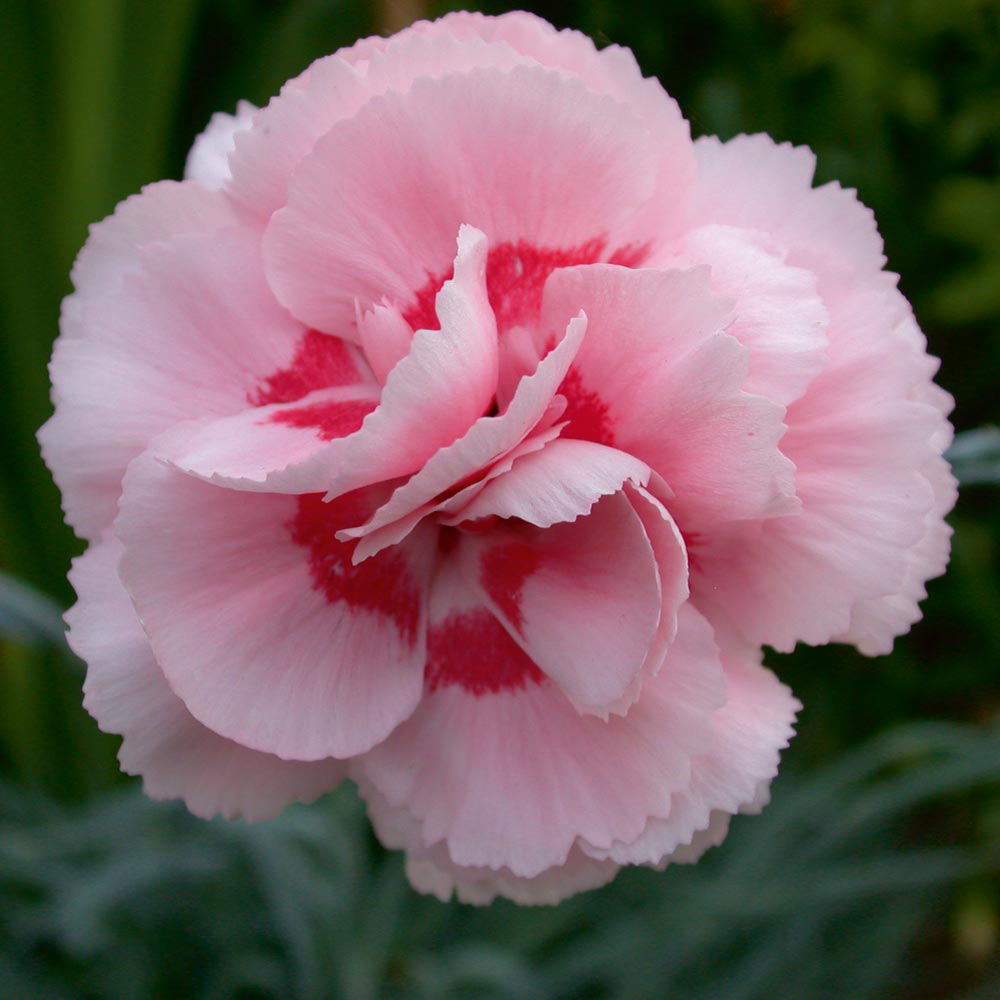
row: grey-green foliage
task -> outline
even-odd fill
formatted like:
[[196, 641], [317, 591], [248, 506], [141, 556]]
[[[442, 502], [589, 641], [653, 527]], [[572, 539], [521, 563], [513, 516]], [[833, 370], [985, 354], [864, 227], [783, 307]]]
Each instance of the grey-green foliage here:
[[480, 910], [419, 897], [407, 889], [399, 857], [381, 852], [368, 833], [362, 807], [349, 788], [262, 825], [197, 821], [176, 806], [152, 803], [132, 787], [84, 806], [68, 807], [6, 787], [0, 788], [0, 891], [5, 902], [0, 996], [126, 1000], [153, 997], [365, 1000], [369, 998], [567, 998], [726, 1000], [873, 1000], [906, 994], [915, 935], [955, 885], [1000, 868], [1000, 830], [986, 827], [953, 841], [968, 796], [997, 794], [1000, 729], [926, 723], [896, 728], [819, 771], [779, 778], [773, 802], [760, 817], [738, 819], [729, 840], [695, 867], [625, 872], [611, 888], [550, 908], [520, 910], [504, 903]]
[[951, 463], [957, 479], [962, 486], [979, 485], [1000, 485], [1000, 429], [992, 425], [959, 434], [948, 452], [948, 458]]
[[36, 589], [18, 580], [6, 573], [0, 572], [0, 637], [27, 645], [62, 644], [63, 628], [59, 606], [51, 599]]

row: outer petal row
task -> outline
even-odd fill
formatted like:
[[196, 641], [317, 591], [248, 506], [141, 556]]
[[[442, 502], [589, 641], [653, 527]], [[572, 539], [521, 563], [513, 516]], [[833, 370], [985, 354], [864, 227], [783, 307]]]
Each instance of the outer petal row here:
[[[941, 521], [954, 500], [954, 485], [940, 457], [949, 437], [945, 415], [951, 402], [929, 382], [934, 370], [908, 307], [883, 265], [882, 245], [871, 213], [839, 185], [811, 188], [814, 157], [806, 150], [777, 145], [766, 136], [740, 137], [726, 144], [704, 139], [697, 144], [700, 175], [689, 216], [692, 226], [726, 226], [766, 232], [791, 266], [811, 272], [828, 318], [826, 364], [788, 409], [781, 449], [793, 462], [801, 513], [762, 522], [728, 525], [704, 537], [692, 538], [693, 591], [699, 606], [722, 622], [733, 621], [748, 641], [788, 650], [799, 640], [819, 645], [838, 637], [858, 643], [865, 652], [884, 652], [915, 618], [925, 579], [940, 572], [946, 559], [948, 530]], [[747, 341], [752, 352], [762, 343]]]
[[117, 572], [123, 546], [113, 537], [93, 544], [75, 563], [70, 577], [79, 599], [67, 615], [70, 645], [89, 664], [84, 690], [84, 705], [104, 730], [124, 736], [119, 756], [124, 771], [142, 775], [146, 793], [155, 798], [183, 798], [191, 811], [204, 818], [218, 813], [228, 818], [239, 816], [251, 821], [271, 818], [292, 801], [310, 801], [337, 785], [346, 772], [344, 763], [330, 759], [313, 762], [286, 761], [227, 740], [198, 722], [168, 686]]
[[[387, 743], [354, 762], [352, 769], [382, 840], [407, 851], [409, 875], [417, 888], [446, 898], [453, 889], [464, 902], [486, 903], [499, 894], [530, 903], [549, 903], [610, 880], [620, 863], [688, 862], [724, 836], [729, 814], [755, 810], [777, 768], [778, 752], [787, 744], [798, 703], [755, 659], [726, 654], [724, 678], [708, 625], [687, 607], [676, 649], [626, 718], [604, 721], [563, 713], [544, 684], [477, 699], [452, 688], [435, 693]], [[471, 784], [462, 778], [469, 760], [475, 762], [482, 780]]]
[[[269, 279], [277, 297], [296, 316], [315, 328], [343, 336], [353, 335], [356, 298], [365, 307], [388, 299], [408, 304], [430, 275], [446, 273], [452, 259], [454, 234], [464, 222], [484, 231], [492, 244], [525, 241], [537, 247], [570, 249], [602, 237], [613, 248], [637, 241], [642, 229], [642, 210], [655, 188], [655, 159], [644, 153], [647, 127], [628, 108], [551, 69], [520, 65], [509, 71], [478, 69], [437, 79], [418, 78], [405, 95], [388, 93], [371, 101], [354, 116], [335, 125], [297, 167], [290, 183], [287, 205], [274, 214], [265, 235], [264, 252]], [[526, 162], [519, 150], [531, 150], [531, 183], [525, 184]]]
[[126, 477], [116, 531], [126, 547], [120, 570], [168, 683], [197, 719], [220, 735], [257, 750], [299, 760], [352, 756], [382, 740], [418, 704], [422, 687], [427, 582], [432, 568], [431, 538], [418, 530], [405, 544], [356, 568], [351, 561], [350, 546], [335, 541], [336, 529], [363, 517], [373, 500], [353, 494], [331, 505], [314, 495], [299, 498], [228, 490], [187, 476], [148, 453], [133, 462]]
[[257, 234], [240, 227], [176, 234], [166, 242], [155, 240], [139, 249], [130, 248], [130, 261], [112, 278], [116, 254], [126, 255], [126, 234], [133, 221], [150, 236], [153, 216], [169, 232], [166, 215], [190, 200], [192, 214], [216, 197], [192, 184], [149, 190], [117, 216], [97, 227], [77, 267], [99, 274], [82, 285], [81, 299], [64, 321], [64, 335], [57, 341], [51, 365], [56, 413], [39, 433], [43, 453], [62, 491], [68, 519], [81, 536], [94, 539], [112, 523], [126, 465], [160, 433], [182, 420], [234, 414], [248, 407], [248, 397], [261, 379], [290, 362], [305, 329], [275, 303], [262, 276]]

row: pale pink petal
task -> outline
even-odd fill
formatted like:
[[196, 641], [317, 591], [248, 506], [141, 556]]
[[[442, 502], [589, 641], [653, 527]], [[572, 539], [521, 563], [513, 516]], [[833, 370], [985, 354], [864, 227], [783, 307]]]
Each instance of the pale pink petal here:
[[[542, 529], [526, 525], [500, 523], [486, 533], [465, 540], [474, 562], [474, 573], [489, 608], [538, 667], [555, 682], [578, 710], [606, 717], [610, 706], [616, 706], [639, 676], [657, 632], [663, 609], [659, 571], [643, 523], [623, 492], [601, 498], [577, 518]], [[675, 617], [676, 605], [666, 612]]]
[[483, 867], [458, 866], [447, 860], [429, 859], [407, 860], [406, 873], [412, 887], [421, 892], [434, 895], [443, 902], [447, 902], [453, 893], [462, 904], [487, 905], [500, 896], [522, 905], [556, 905], [573, 894], [598, 888], [611, 882], [620, 868], [613, 862], [594, 860], [574, 846], [563, 864], [551, 867], [532, 877], [518, 877], [508, 869], [495, 870]]
[[[849, 633], [853, 609], [861, 603], [903, 594], [905, 588], [915, 597], [910, 553], [926, 534], [935, 504], [934, 490], [921, 470], [935, 457], [934, 443], [945, 420], [936, 406], [906, 398], [927, 377], [925, 361], [892, 328], [898, 306], [893, 297], [863, 287], [829, 298], [831, 345], [836, 344], [842, 359], [813, 380], [805, 396], [790, 406], [782, 449], [796, 465], [796, 487], [803, 506], [800, 514], [756, 524], [724, 526], [710, 535], [691, 540], [692, 590], [701, 607], [718, 610], [735, 623], [748, 641], [789, 651], [798, 640], [817, 645]], [[892, 630], [864, 638], [869, 649], [890, 642]]]
[[[421, 505], [386, 528], [375, 530], [370, 537], [371, 543], [362, 538], [359, 548], [361, 558], [373, 545], [380, 546], [388, 543], [388, 537], [401, 538], [424, 518], [436, 515], [439, 523], [449, 524], [452, 512], [461, 511], [489, 482], [507, 473], [521, 457], [539, 451], [557, 438], [566, 424], [550, 422], [562, 411], [563, 406], [558, 397], [549, 405], [549, 412], [543, 415], [532, 434], [507, 452], [471, 483], [456, 492], [446, 491], [442, 500]], [[353, 537], [345, 532], [344, 537]]]
[[489, 466], [518, 446], [531, 432], [540, 433], [547, 430], [559, 417], [562, 408], [552, 406], [556, 392], [582, 342], [586, 328], [586, 318], [578, 316], [570, 320], [561, 341], [539, 364], [535, 372], [521, 381], [513, 399], [503, 413], [479, 418], [463, 437], [438, 452], [407, 482], [398, 488], [366, 525], [343, 532], [342, 538], [362, 538], [355, 554], [359, 560], [401, 540], [422, 517], [432, 509], [439, 496], [457, 485], [487, 472]]
[[254, 128], [238, 136], [230, 163], [233, 175], [228, 191], [252, 212], [265, 219], [286, 203], [289, 178], [302, 159], [310, 153], [317, 141], [339, 122], [350, 119], [373, 98], [388, 92], [406, 93], [416, 79], [439, 77], [480, 67], [510, 68], [526, 61], [505, 44], [490, 44], [482, 40], [460, 41], [444, 31], [433, 37], [410, 31], [388, 38], [365, 39], [353, 47], [315, 61], [298, 77], [288, 81], [255, 120]]
[[486, 517], [516, 518], [543, 528], [587, 514], [598, 500], [621, 490], [627, 481], [642, 487], [648, 483], [652, 474], [648, 466], [622, 451], [589, 441], [560, 438], [540, 450], [518, 459], [507, 473], [493, 479], [466, 505], [441, 522], [451, 525]]
[[182, 798], [193, 813], [207, 818], [215, 814], [255, 821], [271, 818], [292, 801], [311, 801], [337, 785], [344, 775], [344, 763], [329, 759], [312, 762], [286, 761], [222, 738], [196, 721], [169, 687], [157, 663], [130, 600], [119, 579], [118, 564], [123, 548], [114, 537], [95, 543], [75, 561], [69, 577], [79, 598], [67, 615], [69, 644], [88, 665], [83, 704], [104, 730], [124, 737], [118, 756], [124, 772], [141, 775], [145, 792], [155, 799]]
[[547, 346], [536, 342], [536, 337], [530, 326], [514, 325], [504, 330], [499, 345], [499, 375], [497, 389], [497, 404], [500, 409], [505, 409], [514, 395], [521, 379], [531, 374], [535, 369]]
[[[221, 193], [210, 191], [195, 183], [166, 180], [148, 185], [139, 193], [120, 202], [112, 215], [90, 227], [88, 239], [75, 261], [71, 274], [76, 294], [67, 301], [104, 294], [117, 290], [126, 274], [141, 269], [142, 258], [136, 252], [145, 246], [188, 233], [209, 233], [236, 225], [240, 220], [239, 210]], [[73, 333], [64, 328], [63, 334]]]
[[159, 439], [158, 454], [181, 470], [217, 485], [260, 492], [301, 494], [325, 491], [343, 451], [343, 439], [357, 432], [378, 403], [377, 390], [373, 387], [338, 387], [318, 390], [295, 402], [250, 408], [233, 416], [220, 419], [184, 422]]
[[417, 472], [437, 452], [461, 438], [488, 409], [496, 391], [498, 365], [496, 323], [486, 295], [485, 278], [487, 243], [483, 233], [463, 224], [459, 232], [453, 279], [446, 282], [437, 296], [436, 309], [440, 330], [418, 330], [413, 337], [408, 355], [389, 372], [379, 405], [356, 434], [343, 442], [343, 456], [336, 464], [329, 487], [330, 495], [338, 495], [369, 484]]
[[851, 611], [849, 628], [845, 633], [836, 637], [838, 641], [853, 643], [866, 655], [881, 655], [891, 652], [894, 638], [904, 634], [921, 618], [920, 602], [927, 597], [926, 582], [943, 574], [950, 557], [952, 530], [944, 519], [957, 500], [957, 485], [947, 462], [941, 457], [926, 465], [923, 472], [934, 490], [934, 501], [924, 518], [924, 533], [918, 542], [909, 550], [902, 585], [897, 593], [856, 603]]
[[588, 334], [560, 391], [568, 400], [566, 436], [583, 437], [612, 445], [643, 460], [665, 479], [673, 493], [669, 510], [685, 533], [707, 530], [721, 521], [778, 515], [795, 509], [793, 467], [777, 446], [784, 432], [783, 408], [764, 398], [744, 393], [748, 351], [722, 331], [731, 305], [711, 292], [707, 268], [684, 271], [635, 270], [611, 265], [592, 265], [555, 271], [546, 283], [541, 330], [560, 329], [570, 309], [583, 309], [588, 317]]
[[902, 585], [897, 592], [875, 599], [859, 601], [852, 610], [849, 630], [837, 640], [854, 643], [866, 655], [877, 655], [890, 652], [894, 638], [905, 633], [922, 616], [918, 604], [927, 596], [925, 582], [942, 574], [949, 560], [952, 530], [944, 519], [957, 500], [957, 483], [946, 460], [941, 457], [951, 444], [953, 432], [947, 417], [955, 405], [951, 395], [931, 381], [938, 368], [937, 360], [926, 355], [926, 340], [912, 316], [907, 315], [893, 332], [908, 349], [915, 381], [908, 395], [912, 401], [929, 406], [941, 416], [933, 424], [928, 444], [929, 456], [919, 470], [932, 489], [933, 501], [925, 516], [921, 539], [909, 551]]
[[354, 567], [349, 546], [335, 541], [338, 527], [363, 519], [373, 500], [356, 494], [325, 505], [317, 494], [297, 498], [224, 489], [177, 472], [148, 452], [129, 467], [115, 531], [126, 547], [120, 570], [169, 685], [198, 720], [220, 735], [257, 750], [299, 760], [351, 756], [377, 743], [413, 710], [420, 698], [424, 660], [425, 592], [432, 561], [433, 532], [417, 532], [404, 546]]
[[642, 522], [653, 551], [660, 581], [661, 601], [661, 615], [656, 634], [650, 645], [640, 674], [636, 678], [632, 687], [617, 704], [610, 706], [610, 711], [623, 715], [639, 696], [644, 678], [655, 676], [661, 667], [677, 632], [679, 610], [689, 596], [687, 551], [684, 540], [676, 524], [663, 504], [647, 489], [626, 484], [625, 491]]
[[409, 352], [414, 332], [398, 308], [390, 303], [385, 302], [365, 311], [359, 310], [356, 318], [359, 340], [374, 374], [378, 381], [384, 385], [390, 372]]
[[[567, 253], [583, 245], [605, 244], [611, 251], [634, 242], [644, 223], [642, 208], [653, 189], [655, 160], [643, 152], [647, 127], [626, 107], [554, 71], [528, 66], [504, 72], [495, 69], [475, 70], [438, 79], [418, 78], [405, 96], [390, 93], [375, 99], [350, 120], [334, 126], [297, 168], [289, 187], [288, 205], [273, 216], [263, 241], [268, 274], [279, 300], [313, 327], [341, 334], [354, 322], [356, 297], [364, 307], [386, 298], [409, 304], [431, 276], [445, 274], [452, 263], [454, 234], [464, 222], [485, 232], [492, 246], [508, 243]], [[522, 150], [530, 149], [532, 169], [526, 174]]]
[[384, 742], [353, 764], [394, 808], [405, 808], [419, 823], [423, 844], [444, 842], [455, 865], [505, 869], [528, 878], [565, 862], [579, 837], [596, 848], [637, 839], [652, 816], [668, 816], [672, 795], [689, 784], [692, 759], [706, 752], [711, 734], [709, 717], [725, 699], [721, 662], [709, 626], [686, 606], [672, 657], [625, 718], [615, 716], [606, 721], [577, 713], [552, 682], [539, 681], [523, 664], [524, 655], [488, 613], [481, 619], [468, 610], [444, 620], [457, 641], [459, 630], [482, 681], [473, 689], [448, 659], [452, 643], [430, 644], [428, 670], [431, 690], [413, 715]]
[[86, 334], [58, 339], [50, 368], [56, 413], [40, 433], [43, 453], [61, 490], [68, 520], [83, 537], [96, 538], [113, 520], [125, 467], [158, 434], [183, 419], [228, 415], [245, 409], [266, 376], [288, 364], [305, 332], [272, 298], [262, 277], [256, 234], [249, 230], [228, 229], [209, 234], [186, 234], [134, 251], [135, 263], [117, 291], [85, 299], [79, 314]]
[[701, 137], [695, 144], [699, 175], [687, 213], [692, 227], [715, 222], [766, 232], [778, 245], [789, 249], [788, 263], [821, 272], [844, 268], [876, 275], [884, 265], [883, 245], [872, 212], [860, 203], [852, 190], [844, 190], [835, 181], [813, 190], [814, 154], [807, 148], [775, 143], [768, 135], [740, 135], [724, 144], [714, 137]]
[[919, 471], [932, 489], [933, 500], [925, 516], [920, 540], [909, 550], [902, 585], [897, 592], [875, 599], [859, 601], [852, 610], [849, 630], [836, 640], [854, 643], [866, 655], [878, 655], [890, 652], [894, 638], [905, 633], [922, 616], [918, 605], [927, 595], [925, 583], [943, 573], [949, 560], [952, 529], [944, 519], [957, 500], [957, 483], [948, 463], [942, 456], [952, 440], [952, 428], [945, 418], [954, 405], [951, 396], [930, 382], [920, 382], [910, 394], [914, 400], [932, 408], [942, 416], [934, 427], [930, 440], [930, 456]]
[[671, 267], [710, 266], [712, 290], [734, 299], [733, 321], [725, 331], [749, 349], [749, 368], [743, 389], [785, 405], [802, 395], [807, 385], [827, 364], [826, 343], [827, 313], [817, 293], [815, 276], [809, 271], [786, 264], [783, 250], [775, 246], [773, 238], [763, 233], [721, 225], [707, 225], [687, 233], [670, 256], [656, 262]]
[[242, 100], [237, 103], [236, 115], [219, 112], [214, 113], [206, 129], [197, 137], [187, 157], [184, 174], [185, 179], [193, 181], [205, 188], [218, 189], [224, 187], [231, 177], [228, 159], [234, 148], [236, 134], [250, 128], [257, 109], [253, 104]]
[[360, 792], [365, 800], [373, 826], [381, 842], [388, 848], [406, 851], [406, 873], [410, 882], [418, 891], [434, 895], [444, 903], [454, 894], [462, 903], [485, 906], [499, 896], [524, 905], [553, 905], [575, 893], [596, 888], [611, 881], [620, 867], [611, 861], [590, 858], [577, 845], [571, 849], [564, 864], [552, 867], [532, 877], [517, 876], [507, 868], [460, 866], [452, 861], [443, 842], [428, 847], [421, 841], [420, 824], [403, 808], [394, 808], [362, 774], [355, 773]]
[[412, 30], [427, 32], [447, 31], [466, 41], [481, 37], [493, 43], [504, 42], [522, 55], [550, 67], [557, 68], [574, 76], [594, 92], [612, 97], [637, 110], [650, 129], [646, 147], [655, 149], [658, 169], [657, 191], [650, 208], [650, 217], [657, 220], [645, 235], [650, 250], [664, 240], [675, 227], [696, 172], [689, 125], [675, 101], [655, 78], [644, 78], [634, 55], [629, 49], [613, 44], [599, 50], [587, 35], [570, 29], [558, 30], [538, 16], [522, 11], [511, 11], [496, 18], [459, 10], [433, 22], [414, 25]]
[[731, 525], [702, 537], [689, 536], [698, 604], [735, 622], [748, 639], [789, 650], [797, 640], [820, 644], [838, 636], [859, 643], [869, 652], [882, 651], [916, 616], [925, 578], [940, 571], [946, 558], [946, 531], [939, 523], [953, 496], [945, 474], [932, 471], [947, 439], [946, 400], [930, 387], [933, 368], [905, 301], [895, 289], [895, 276], [882, 271], [885, 257], [871, 212], [835, 184], [812, 190], [813, 155], [807, 150], [778, 145], [764, 135], [720, 143], [716, 140], [698, 141], [699, 188], [690, 213], [692, 226], [716, 223], [766, 232], [773, 245], [784, 250], [786, 264], [813, 272], [828, 319], [827, 367], [810, 382], [805, 394], [789, 407], [781, 448], [796, 465], [796, 489], [802, 504], [802, 514], [761, 524]]
[[657, 863], [650, 866], [659, 871], [665, 870], [669, 864], [696, 864], [708, 850], [721, 845], [728, 834], [732, 817], [729, 813], [713, 811], [705, 828], [695, 832], [690, 842], [679, 846]]
[[[758, 811], [762, 801], [766, 801], [767, 787], [777, 773], [780, 753], [792, 738], [794, 718], [801, 705], [768, 669], [759, 664], [759, 655], [748, 648], [724, 651], [726, 702], [715, 711], [708, 726], [711, 748], [692, 759], [690, 781], [673, 796], [669, 811], [651, 819], [638, 837], [611, 845], [583, 844], [587, 855], [624, 864], [649, 864], [659, 866], [675, 861], [690, 862], [724, 838], [730, 816], [739, 812]], [[658, 677], [644, 685], [643, 700], [659, 685], [667, 683], [673, 664], [673, 649]]]

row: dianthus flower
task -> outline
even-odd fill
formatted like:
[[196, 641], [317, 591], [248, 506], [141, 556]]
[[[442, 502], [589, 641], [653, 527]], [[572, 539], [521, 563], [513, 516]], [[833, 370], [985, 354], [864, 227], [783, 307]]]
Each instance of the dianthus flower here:
[[123, 736], [120, 761], [155, 798], [181, 797], [194, 813], [263, 819], [353, 778], [385, 844], [405, 850], [411, 882], [442, 897], [550, 902], [609, 880], [621, 865], [690, 861], [724, 837], [731, 815], [763, 807], [798, 705], [761, 661], [761, 648], [845, 641], [879, 654], [918, 617], [924, 582], [944, 569], [954, 485], [944, 459], [951, 399], [931, 382], [936, 365], [885, 261], [872, 214], [836, 184], [812, 188], [813, 155], [762, 136], [693, 140], [675, 102], [618, 46], [598, 51], [586, 37], [521, 13], [495, 18], [460, 13], [358, 44], [314, 63], [264, 108], [217, 115], [191, 151], [184, 182], [153, 183], [94, 228], [76, 263], [52, 364], [56, 410], [40, 437], [72, 525], [90, 546], [71, 571], [79, 601], [68, 615], [71, 645], [88, 664], [84, 703], [103, 728]]

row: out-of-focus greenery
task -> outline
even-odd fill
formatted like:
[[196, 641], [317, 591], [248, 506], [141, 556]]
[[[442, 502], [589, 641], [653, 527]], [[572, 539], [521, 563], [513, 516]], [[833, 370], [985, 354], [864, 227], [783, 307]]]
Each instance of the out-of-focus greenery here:
[[[736, 820], [730, 839], [695, 868], [627, 872], [613, 885], [553, 909], [519, 910], [503, 903], [482, 911], [415, 897], [405, 886], [398, 857], [385, 856], [371, 840], [350, 789], [260, 827], [194, 821], [179, 808], [149, 803], [116, 771], [115, 747], [80, 709], [81, 669], [60, 643], [57, 612], [72, 600], [64, 572], [78, 546], [63, 523], [32, 435], [49, 413], [45, 368], [70, 265], [91, 223], [147, 181], [179, 175], [189, 143], [213, 111], [245, 98], [260, 104], [311, 60], [387, 23], [397, 5], [344, 0], [8, 0], [0, 15], [0, 183], [7, 194], [0, 245], [0, 399], [5, 441], [0, 503], [0, 982], [2, 998], [402, 998], [415, 997], [620, 998], [986, 1000], [1000, 995], [1000, 669], [1000, 543], [997, 375], [1000, 371], [1000, 8], [996, 0], [721, 0], [648, 6], [596, 0], [531, 4], [550, 20], [626, 46], [678, 98], [697, 134], [765, 131], [816, 150], [819, 176], [856, 187], [878, 217], [890, 262], [943, 364], [940, 381], [956, 395], [955, 424], [966, 432], [953, 454], [968, 486], [954, 515], [954, 558], [948, 577], [931, 585], [925, 621], [881, 661], [836, 648], [768, 658], [806, 704], [771, 805], [761, 817]], [[498, 13], [506, 4], [464, 5]]]

